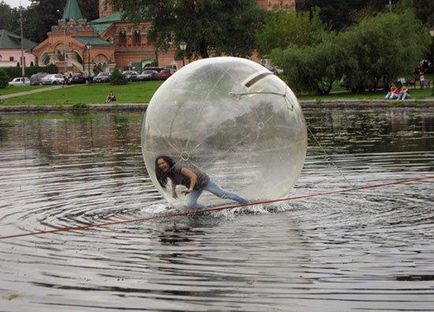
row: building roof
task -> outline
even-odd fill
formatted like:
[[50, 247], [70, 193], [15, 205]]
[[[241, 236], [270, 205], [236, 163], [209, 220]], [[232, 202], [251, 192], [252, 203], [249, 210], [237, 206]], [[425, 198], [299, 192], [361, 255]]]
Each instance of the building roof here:
[[83, 18], [81, 11], [78, 4], [77, 0], [68, 0], [65, 6], [62, 19], [68, 20], [72, 19], [78, 21], [78, 20]]
[[119, 12], [113, 12], [113, 13], [107, 16], [102, 17], [98, 19], [91, 21], [88, 23], [94, 30], [100, 34], [104, 33], [112, 24], [118, 22], [122, 21], [122, 14]]
[[[21, 49], [21, 40], [20, 36], [14, 34], [6, 30], [2, 29], [0, 29], [0, 49]], [[38, 44], [34, 42], [25, 38], [23, 40], [23, 47], [30, 50], [31, 49], [37, 45]]]
[[98, 37], [82, 36], [73, 36], [73, 38], [86, 45], [86, 44], [90, 44], [92, 46], [112, 46], [112, 43], [109, 42], [102, 39]]

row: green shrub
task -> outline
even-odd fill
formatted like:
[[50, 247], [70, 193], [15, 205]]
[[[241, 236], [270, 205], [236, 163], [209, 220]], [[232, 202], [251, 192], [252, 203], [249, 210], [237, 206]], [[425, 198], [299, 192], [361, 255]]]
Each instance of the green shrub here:
[[112, 74], [111, 79], [111, 84], [116, 85], [123, 85], [127, 84], [128, 81], [127, 80], [118, 69], [115, 69]]
[[0, 88], [5, 88], [8, 84], [9, 78], [5, 71], [1, 69], [0, 70]]

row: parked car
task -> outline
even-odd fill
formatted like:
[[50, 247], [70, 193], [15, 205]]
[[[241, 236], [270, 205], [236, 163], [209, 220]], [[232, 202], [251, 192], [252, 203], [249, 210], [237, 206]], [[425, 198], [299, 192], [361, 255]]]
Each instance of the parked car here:
[[41, 83], [44, 85], [52, 85], [63, 84], [65, 83], [65, 79], [63, 75], [59, 74], [49, 74], [41, 78]]
[[128, 70], [127, 71], [123, 71], [122, 74], [127, 80], [132, 81], [133, 81], [137, 79], [138, 73], [136, 71]]
[[107, 72], [99, 72], [98, 75], [93, 78], [93, 81], [99, 83], [106, 82], [110, 82], [111, 76], [111, 74]]
[[164, 69], [160, 71], [157, 75], [157, 79], [161, 80], [165, 80], [169, 78], [176, 70], [170, 69]]
[[158, 71], [154, 70], [144, 70], [142, 73], [137, 76], [137, 80], [152, 80], [157, 79]]
[[42, 84], [41, 79], [47, 75], [48, 75], [48, 73], [42, 72], [34, 74], [30, 77], [30, 85], [38, 85]]
[[70, 83], [75, 84], [81, 84], [86, 82], [86, 77], [81, 73], [75, 73], [77, 74], [73, 74], [70, 80]]
[[30, 85], [30, 81], [29, 78], [25, 77], [16, 77], [18, 78], [14, 78], [12, 81], [8, 82], [8, 85], [11, 86], [26, 86]]
[[143, 68], [143, 72], [145, 70], [154, 70], [158, 72], [159, 72], [163, 69], [162, 67], [152, 66], [146, 66]]

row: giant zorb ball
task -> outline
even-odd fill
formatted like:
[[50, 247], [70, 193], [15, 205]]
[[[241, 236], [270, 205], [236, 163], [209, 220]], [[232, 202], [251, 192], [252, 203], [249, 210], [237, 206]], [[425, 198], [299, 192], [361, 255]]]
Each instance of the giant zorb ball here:
[[[142, 150], [146, 167], [154, 184], [172, 206], [182, 203], [186, 200], [181, 195], [177, 201], [171, 197], [170, 181], [166, 189], [161, 188], [155, 176], [155, 158], [160, 155], [167, 155], [183, 166], [198, 168], [208, 174], [210, 178], [223, 188], [235, 192], [251, 201], [278, 199], [287, 195], [295, 183], [302, 169], [306, 154], [307, 140], [305, 121], [299, 104], [294, 94], [284, 82], [261, 65], [246, 59], [231, 57], [217, 57], [196, 61], [182, 68], [163, 83], [152, 98], [146, 112], [142, 130]], [[198, 202], [207, 205], [229, 202], [218, 198], [204, 191]]]

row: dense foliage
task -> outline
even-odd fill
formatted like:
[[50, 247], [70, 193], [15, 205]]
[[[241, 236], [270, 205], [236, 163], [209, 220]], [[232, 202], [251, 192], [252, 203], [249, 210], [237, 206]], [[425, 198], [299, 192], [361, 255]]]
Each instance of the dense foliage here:
[[303, 46], [311, 46], [320, 42], [323, 34], [325, 33], [326, 29], [319, 18], [319, 10], [315, 9], [312, 13], [312, 15], [308, 13], [297, 13], [285, 10], [273, 11], [268, 12], [266, 18], [265, 23], [257, 37], [257, 50], [261, 55], [266, 56], [270, 54], [273, 49], [278, 48], [284, 49], [290, 45]]
[[3, 69], [0, 69], [0, 88], [4, 88], [8, 85], [9, 77]]
[[124, 85], [128, 83], [128, 81], [122, 74], [119, 70], [119, 69], [116, 68], [112, 73], [111, 78], [110, 77], [111, 84], [116, 85]]
[[[397, 77], [410, 75], [429, 50], [431, 40], [428, 31], [409, 9], [398, 13], [381, 13], [375, 16], [362, 19], [357, 25], [343, 32], [335, 33], [326, 30], [325, 26], [318, 22], [312, 23], [315, 27], [311, 27], [310, 36], [313, 40], [300, 40], [304, 34], [283, 44], [281, 38], [267, 41], [267, 47], [272, 50], [270, 55], [273, 63], [284, 70], [283, 77], [294, 90], [301, 91], [316, 91], [320, 94], [330, 93], [333, 83], [344, 78], [345, 86], [354, 91], [363, 91], [367, 89], [374, 89], [378, 86], [380, 81], [386, 86]], [[296, 29], [305, 24], [306, 15], [286, 14], [280, 24], [289, 24], [289, 18]], [[269, 38], [278, 37], [282, 31], [278, 27], [270, 28], [274, 31], [269, 32], [270, 26], [266, 24], [263, 31]], [[277, 17], [271, 22], [272, 26], [283, 17], [282, 13], [276, 13]], [[261, 46], [262, 34], [257, 45]]]
[[429, 27], [434, 27], [434, 1], [430, 0], [354, 0], [350, 1], [346, 0], [306, 0], [306, 3], [303, 9], [309, 12], [315, 7], [319, 7], [321, 11], [320, 17], [323, 22], [335, 30], [341, 31], [357, 23], [362, 19], [371, 16], [373, 16], [381, 12], [385, 12], [405, 10], [410, 8], [414, 10], [417, 18], [421, 20], [423, 24]]
[[411, 11], [405, 11], [402, 13], [383, 13], [376, 16], [364, 19], [356, 26], [349, 31], [342, 33], [340, 40], [340, 44], [344, 47], [346, 55], [345, 60], [346, 69], [344, 73], [348, 80], [349, 87], [354, 90], [362, 91], [366, 89], [373, 89], [377, 86], [379, 81], [383, 81], [387, 87], [391, 82], [398, 77], [411, 74], [424, 56], [429, 51], [431, 40], [428, 31], [414, 15]]
[[185, 52], [188, 57], [198, 57], [207, 58], [211, 52], [215, 55], [226, 54], [237, 56], [250, 56], [256, 47], [255, 39], [257, 30], [262, 26], [264, 11], [258, 8], [255, 0], [233, 0], [229, 1], [219, 0], [138, 0], [113, 0], [116, 6], [123, 9], [126, 18], [134, 21], [146, 19], [152, 22], [148, 35], [148, 39], [155, 44], [157, 48], [165, 50], [170, 46], [179, 46], [180, 42], [184, 42], [188, 45]]
[[[49, 65], [44, 67], [34, 66], [25, 68], [25, 73], [27, 77], [29, 77], [34, 74], [39, 72], [52, 73], [57, 73], [58, 71], [56, 66], [52, 64]], [[21, 67], [4, 67], [6, 68], [2, 68], [6, 73], [8, 76], [13, 78], [16, 77], [21, 77], [22, 75], [22, 71]]]

